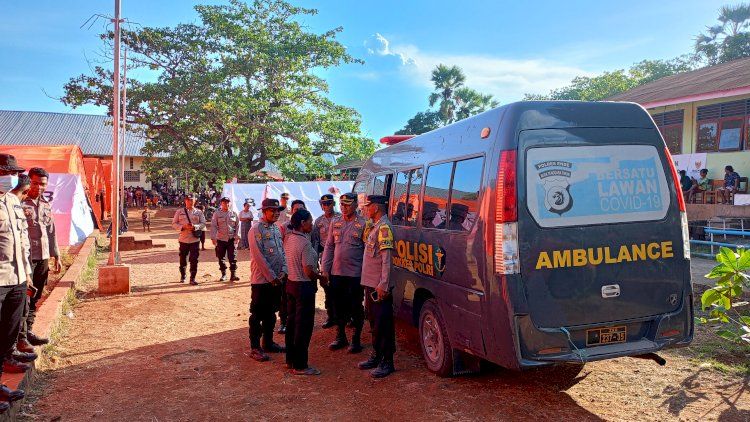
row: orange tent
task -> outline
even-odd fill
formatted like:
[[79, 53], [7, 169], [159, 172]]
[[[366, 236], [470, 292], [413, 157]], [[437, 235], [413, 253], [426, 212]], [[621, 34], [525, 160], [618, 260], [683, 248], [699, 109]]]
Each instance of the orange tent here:
[[97, 224], [100, 230], [103, 229], [101, 222], [104, 214], [103, 212], [106, 208], [103, 209], [106, 199], [106, 195], [105, 188], [106, 180], [103, 173], [104, 171], [101, 160], [95, 157], [85, 157], [83, 160], [86, 173], [87, 182], [89, 187], [88, 194], [89, 201], [93, 209]]
[[[85, 175], [84, 159], [81, 149], [76, 145], [43, 146], [35, 145], [0, 145], [0, 153], [4, 153], [14, 155], [19, 165], [28, 171], [32, 167], [40, 167], [45, 169], [49, 173], [64, 173]], [[82, 177], [82, 182], [85, 189], [88, 189], [87, 177]]]
[[111, 210], [111, 204], [113, 192], [112, 191], [113, 176], [112, 173], [113, 169], [112, 162], [112, 158], [102, 159], [101, 160], [103, 171], [102, 175], [104, 180], [105, 194], [106, 201], [105, 202], [105, 211], [109, 213]]

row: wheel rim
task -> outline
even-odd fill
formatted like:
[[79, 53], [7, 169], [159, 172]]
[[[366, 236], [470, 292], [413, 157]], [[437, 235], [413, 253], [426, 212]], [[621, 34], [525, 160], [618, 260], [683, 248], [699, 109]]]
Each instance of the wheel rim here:
[[423, 317], [422, 330], [422, 342], [424, 351], [427, 358], [429, 360], [436, 363], [440, 362], [442, 358], [442, 346], [443, 344], [442, 333], [436, 319], [432, 313], [428, 313]]

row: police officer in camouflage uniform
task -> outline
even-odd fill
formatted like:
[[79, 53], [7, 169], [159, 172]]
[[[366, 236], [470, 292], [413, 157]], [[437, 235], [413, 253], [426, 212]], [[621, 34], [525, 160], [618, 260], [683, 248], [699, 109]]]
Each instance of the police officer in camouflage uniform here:
[[48, 339], [36, 335], [32, 332], [36, 311], [36, 305], [41, 298], [48, 279], [49, 269], [49, 259], [54, 258], [54, 272], [60, 272], [62, 268], [59, 249], [56, 238], [55, 222], [50, 203], [45, 199], [43, 194], [47, 187], [49, 175], [44, 169], [36, 167], [29, 170], [29, 175], [31, 183], [27, 198], [23, 203], [24, 212], [27, 219], [30, 248], [30, 258], [33, 272], [32, 279], [33, 286], [35, 290], [33, 295], [29, 299], [29, 306], [28, 313], [19, 338], [20, 343], [27, 342], [35, 347], [48, 343]]
[[[251, 228], [249, 233], [251, 262], [251, 298], [249, 324], [249, 334], [252, 358], [258, 361], [266, 361], [270, 359], [266, 353], [280, 353], [285, 351], [284, 347], [274, 343], [273, 338], [276, 316], [280, 303], [283, 281], [287, 276], [287, 264], [280, 231], [276, 223], [280, 214], [284, 209], [276, 199], [267, 198], [263, 200], [261, 209], [262, 215], [258, 223]], [[261, 337], [263, 341], [263, 348], [261, 348]]]
[[236, 212], [229, 208], [230, 200], [227, 196], [220, 199], [220, 207], [212, 216], [210, 235], [215, 248], [221, 274], [220, 281], [227, 281], [225, 257], [228, 257], [230, 273], [230, 282], [238, 281], [240, 279], [236, 276], [237, 264], [235, 247], [238, 240], [239, 228], [239, 218]]
[[346, 335], [345, 328], [350, 319], [353, 320], [354, 331], [348, 353], [358, 353], [362, 351], [361, 340], [361, 334], [364, 320], [363, 297], [363, 292], [361, 284], [361, 277], [364, 247], [364, 234], [366, 226], [366, 220], [357, 213], [357, 195], [353, 193], [345, 193], [340, 198], [343, 214], [333, 218], [324, 250], [322, 265], [324, 276], [329, 277], [334, 301], [334, 305], [337, 327], [337, 335], [335, 341], [328, 346], [331, 351], [341, 349], [349, 345]]
[[374, 378], [380, 378], [388, 376], [395, 371], [393, 360], [395, 352], [395, 332], [392, 290], [394, 286], [390, 273], [394, 240], [392, 227], [387, 215], [388, 197], [381, 195], [369, 195], [365, 206], [365, 210], [371, 221], [372, 226], [368, 228], [365, 245], [361, 282], [365, 289], [365, 299], [368, 303], [368, 308], [373, 328], [373, 352], [367, 361], [362, 362], [358, 365], [360, 369], [373, 369], [370, 374]]
[[[314, 249], [322, 259], [324, 249], [328, 235], [331, 222], [341, 214], [334, 210], [335, 202], [332, 194], [326, 194], [321, 196], [319, 203], [324, 214], [318, 217], [314, 222], [311, 237], [311, 242]], [[323, 328], [329, 328], [336, 325], [336, 320], [334, 314], [334, 302], [332, 290], [329, 283], [323, 287], [325, 298], [325, 306], [327, 313], [327, 320], [323, 323]]]

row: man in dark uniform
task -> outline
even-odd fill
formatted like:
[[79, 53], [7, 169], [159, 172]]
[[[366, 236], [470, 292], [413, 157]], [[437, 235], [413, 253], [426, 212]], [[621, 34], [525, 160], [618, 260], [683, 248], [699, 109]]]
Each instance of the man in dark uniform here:
[[230, 199], [226, 197], [222, 197], [220, 203], [220, 208], [212, 216], [210, 236], [215, 247], [217, 257], [221, 274], [220, 281], [227, 281], [225, 257], [229, 259], [230, 278], [230, 282], [238, 281], [240, 279], [236, 276], [237, 264], [235, 246], [238, 239], [239, 227], [239, 217], [233, 210], [229, 209]]
[[422, 223], [422, 228], [435, 228], [434, 221], [435, 218], [439, 209], [438, 205], [436, 203], [428, 201], [423, 202]]
[[395, 333], [392, 291], [394, 286], [390, 273], [394, 243], [393, 230], [387, 215], [388, 197], [381, 195], [369, 195], [366, 200], [365, 209], [371, 221], [372, 226], [368, 232], [365, 244], [361, 282], [365, 289], [365, 299], [368, 303], [368, 308], [373, 328], [373, 352], [367, 361], [362, 362], [358, 365], [360, 369], [373, 369], [370, 375], [374, 378], [380, 378], [388, 376], [395, 371], [393, 360], [395, 352]]
[[[463, 204], [455, 203], [451, 205], [450, 214], [450, 219], [448, 222], [448, 230], [454, 230], [459, 231], [464, 230], [463, 224], [468, 214], [469, 207]], [[446, 222], [442, 222], [437, 228], [441, 228], [441, 229], [446, 227]]]
[[322, 262], [322, 270], [325, 277], [330, 276], [331, 292], [334, 299], [334, 305], [337, 327], [337, 335], [335, 341], [328, 346], [333, 351], [349, 346], [345, 330], [346, 324], [353, 319], [354, 331], [348, 353], [358, 353], [362, 351], [361, 340], [361, 335], [364, 319], [364, 311], [362, 306], [363, 294], [361, 279], [364, 244], [363, 238], [366, 225], [366, 220], [357, 213], [357, 195], [353, 193], [345, 193], [340, 198], [343, 215], [334, 217], [325, 246]]
[[[251, 228], [249, 233], [251, 262], [251, 298], [249, 324], [249, 333], [251, 349], [251, 358], [260, 361], [266, 361], [270, 359], [266, 353], [280, 353], [285, 351], [284, 347], [274, 343], [273, 338], [276, 316], [281, 299], [280, 290], [283, 281], [287, 276], [287, 265], [280, 231], [276, 223], [280, 214], [284, 209], [276, 199], [267, 198], [263, 200], [261, 209], [262, 215], [258, 223]], [[261, 348], [261, 337], [263, 341], [263, 348]]]
[[[332, 194], [326, 194], [321, 196], [319, 203], [324, 213], [316, 219], [313, 225], [313, 230], [311, 234], [311, 241], [313, 248], [321, 258], [322, 262], [323, 253], [331, 224], [334, 219], [342, 215], [334, 210], [335, 202]], [[325, 328], [330, 328], [336, 325], [334, 313], [333, 294], [329, 283], [323, 287], [325, 298], [325, 306], [327, 314], [327, 319], [322, 326]]]

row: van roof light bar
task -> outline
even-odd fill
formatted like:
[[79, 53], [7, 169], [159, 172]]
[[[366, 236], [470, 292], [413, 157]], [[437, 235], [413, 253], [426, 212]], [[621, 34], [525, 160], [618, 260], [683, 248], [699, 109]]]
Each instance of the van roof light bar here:
[[415, 137], [417, 135], [390, 135], [392, 136], [387, 136], [383, 137], [380, 139], [380, 143], [387, 145], [394, 145], [407, 140]]

